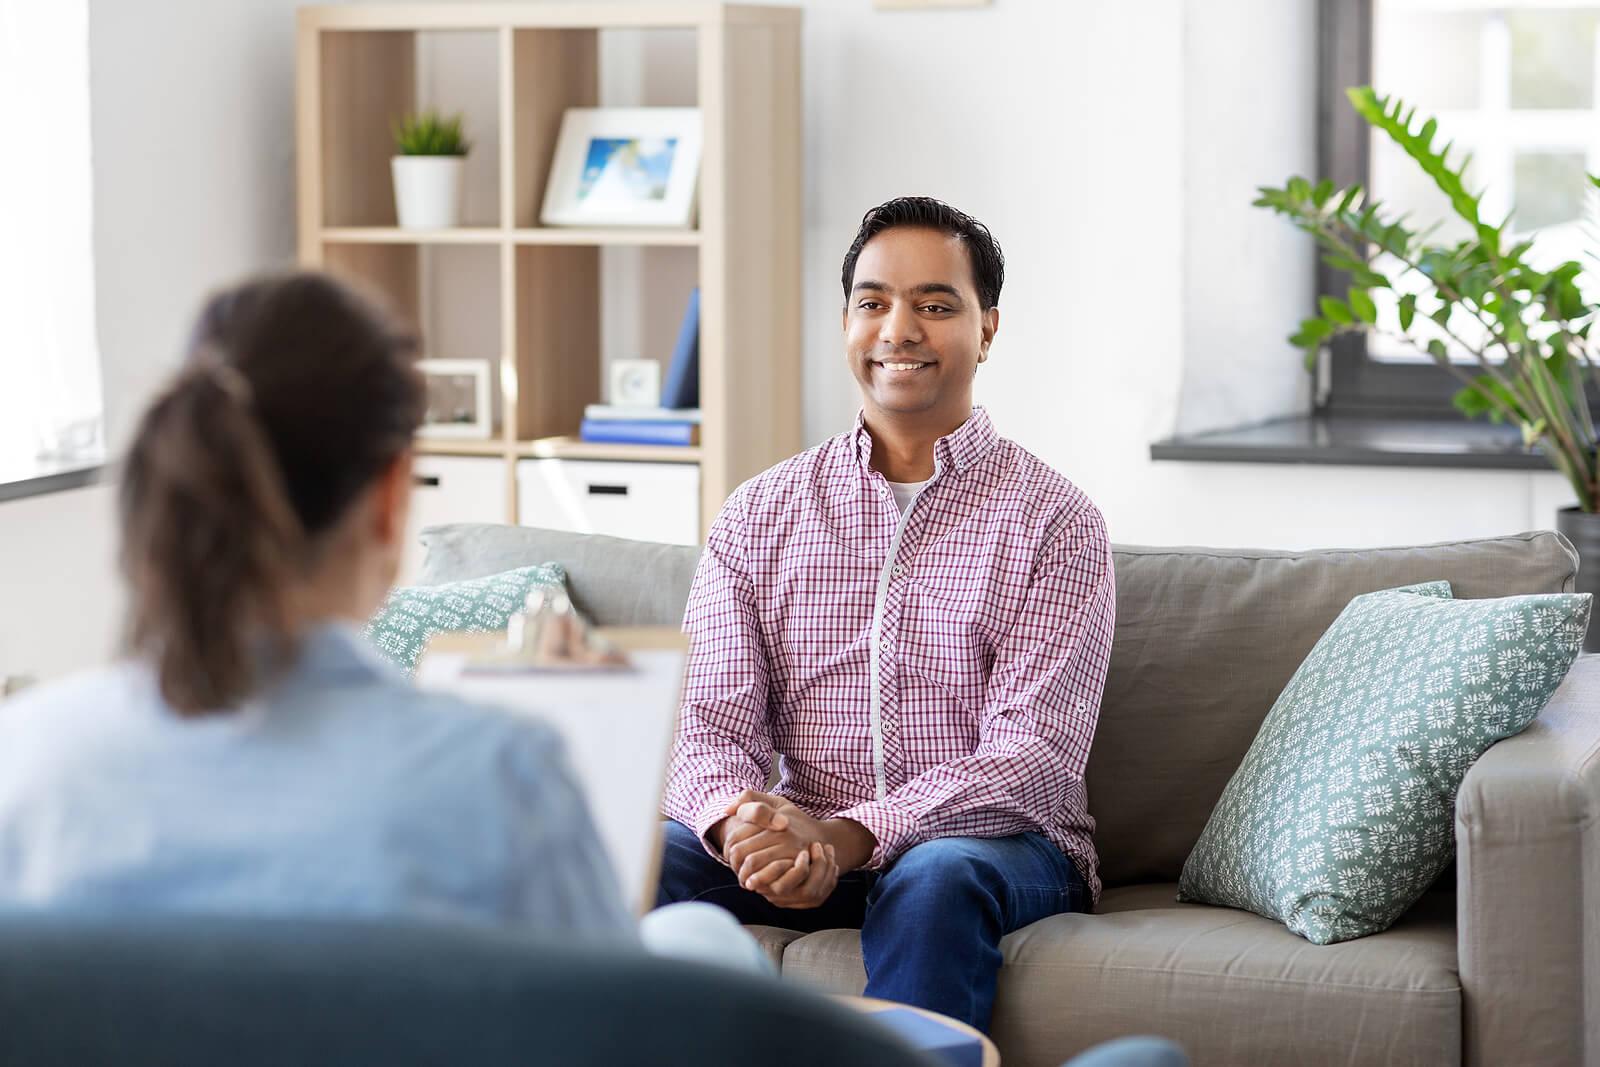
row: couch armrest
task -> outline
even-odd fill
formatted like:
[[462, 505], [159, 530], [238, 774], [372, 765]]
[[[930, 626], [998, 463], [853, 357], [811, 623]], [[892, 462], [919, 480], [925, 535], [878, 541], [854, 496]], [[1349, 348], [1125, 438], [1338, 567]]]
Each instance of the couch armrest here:
[[1459, 969], [1463, 990], [1464, 1062], [1469, 1065], [1524, 1063], [1600, 1064], [1600, 808], [1600, 656], [1582, 656], [1539, 717], [1524, 733], [1493, 746], [1467, 773], [1457, 800]]

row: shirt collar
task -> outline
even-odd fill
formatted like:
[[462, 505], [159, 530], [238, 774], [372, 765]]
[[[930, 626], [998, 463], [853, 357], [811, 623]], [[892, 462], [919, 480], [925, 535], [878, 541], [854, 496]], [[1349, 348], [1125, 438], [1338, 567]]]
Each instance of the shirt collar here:
[[303, 633], [298, 644], [296, 657], [290, 665], [284, 682], [318, 685], [399, 675], [397, 670], [376, 651], [355, 623], [343, 621], [327, 621], [309, 626]]
[[[959, 428], [935, 442], [935, 473], [952, 468], [958, 475], [962, 474], [982, 460], [999, 438], [984, 407], [975, 405], [969, 418]], [[870, 469], [873, 440], [864, 420], [864, 411], [858, 411], [851, 438], [856, 460], [863, 469]]]

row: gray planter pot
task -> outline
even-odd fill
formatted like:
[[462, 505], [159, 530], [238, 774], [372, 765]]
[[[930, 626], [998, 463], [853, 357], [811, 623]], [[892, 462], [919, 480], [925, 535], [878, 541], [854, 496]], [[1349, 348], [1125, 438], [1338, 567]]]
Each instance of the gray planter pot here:
[[[1576, 591], [1594, 594], [1600, 602], [1600, 513], [1586, 513], [1575, 507], [1560, 509], [1557, 515], [1557, 530], [1571, 542], [1579, 555], [1579, 567], [1575, 585]], [[1584, 652], [1600, 652], [1600, 627], [1592, 617], [1584, 642]]]

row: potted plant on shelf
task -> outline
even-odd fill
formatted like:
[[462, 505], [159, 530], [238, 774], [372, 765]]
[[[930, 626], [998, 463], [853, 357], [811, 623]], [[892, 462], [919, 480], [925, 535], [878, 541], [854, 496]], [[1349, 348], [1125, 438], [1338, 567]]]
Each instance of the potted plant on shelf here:
[[[1295, 176], [1283, 188], [1261, 187], [1255, 204], [1287, 217], [1317, 240], [1325, 262], [1351, 279], [1346, 296], [1322, 295], [1317, 315], [1304, 320], [1290, 342], [1305, 350], [1308, 369], [1334, 337], [1351, 330], [1386, 336], [1412, 349], [1461, 382], [1453, 403], [1465, 415], [1518, 425], [1526, 447], [1539, 449], [1572, 486], [1579, 504], [1558, 513], [1556, 526], [1580, 551], [1579, 590], [1600, 593], [1600, 469], [1595, 422], [1585, 385], [1600, 386], [1600, 346], [1591, 334], [1600, 304], [1586, 297], [1579, 283], [1586, 265], [1569, 260], [1544, 270], [1529, 263], [1535, 237], [1512, 241], [1508, 218], [1495, 223], [1482, 216], [1481, 196], [1468, 191], [1464, 174], [1470, 157], [1453, 158], [1450, 143], [1436, 147], [1436, 120], [1416, 121], [1415, 110], [1366, 86], [1347, 90], [1352, 105], [1366, 122], [1383, 132], [1425, 172], [1469, 230], [1456, 242], [1434, 241], [1354, 185], [1344, 188]], [[1600, 651], [1600, 628], [1592, 628], [1585, 650]], [[1392, 305], [1393, 314], [1379, 315], [1379, 304]], [[1458, 362], [1454, 354], [1470, 355], [1470, 362]]]
[[411, 229], [433, 229], [453, 227], [459, 224], [464, 160], [471, 147], [462, 134], [462, 115], [443, 117], [433, 111], [425, 111], [397, 119], [392, 128], [397, 153], [391, 160], [399, 227]]

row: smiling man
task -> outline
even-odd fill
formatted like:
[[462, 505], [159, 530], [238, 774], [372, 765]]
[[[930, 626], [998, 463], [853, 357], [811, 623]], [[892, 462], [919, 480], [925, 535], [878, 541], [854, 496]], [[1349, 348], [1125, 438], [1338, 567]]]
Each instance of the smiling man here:
[[[1067, 479], [995, 431], [985, 410], [972, 406], [973, 380], [997, 332], [1004, 258], [983, 224], [937, 200], [901, 197], [867, 212], [843, 265], [845, 349], [863, 404], [855, 428], [744, 483], [730, 498], [710, 531], [685, 618], [694, 645], [664, 808], [668, 821], [660, 901], [703, 900], [725, 906], [744, 922], [802, 930], [859, 927], [870, 995], [926, 1007], [988, 1029], [1004, 934], [1052, 914], [1089, 909], [1100, 885], [1083, 778], [1110, 654], [1115, 602], [1110, 548], [1101, 514]], [[775, 754], [782, 755], [781, 780], [765, 793]]]

